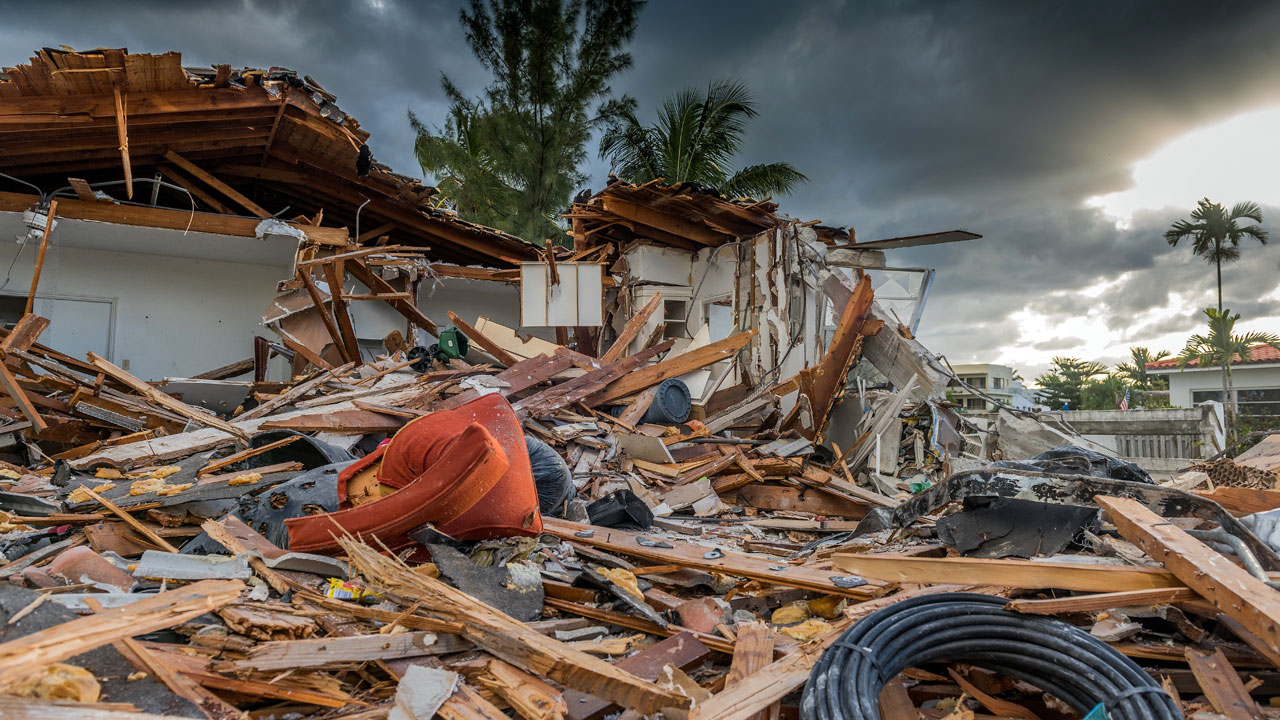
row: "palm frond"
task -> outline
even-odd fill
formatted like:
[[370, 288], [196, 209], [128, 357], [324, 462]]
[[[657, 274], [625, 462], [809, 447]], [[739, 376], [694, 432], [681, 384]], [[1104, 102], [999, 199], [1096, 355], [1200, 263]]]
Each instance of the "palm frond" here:
[[793, 187], [809, 179], [788, 163], [753, 164], [734, 174], [721, 189], [725, 194], [732, 196], [745, 196], [755, 199], [788, 194]]
[[1229, 219], [1233, 220], [1244, 219], [1250, 219], [1259, 224], [1263, 222], [1262, 210], [1258, 203], [1251, 201], [1244, 201], [1236, 204], [1232, 209], [1229, 215]]

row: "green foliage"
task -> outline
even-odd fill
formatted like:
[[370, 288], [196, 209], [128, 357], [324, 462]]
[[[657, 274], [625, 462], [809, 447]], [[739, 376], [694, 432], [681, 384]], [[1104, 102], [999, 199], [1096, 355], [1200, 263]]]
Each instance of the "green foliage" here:
[[1149, 374], [1146, 367], [1148, 363], [1156, 362], [1165, 359], [1170, 355], [1167, 351], [1151, 352], [1147, 347], [1134, 346], [1129, 348], [1131, 354], [1132, 362], [1117, 365], [1116, 374], [1132, 387], [1141, 391], [1168, 388], [1168, 380], [1167, 376]]
[[1059, 356], [1053, 358], [1050, 371], [1037, 377], [1036, 383], [1042, 390], [1040, 395], [1045, 405], [1055, 410], [1062, 409], [1065, 403], [1072, 410], [1083, 409], [1082, 394], [1085, 386], [1091, 379], [1107, 374], [1107, 368], [1100, 363], [1091, 361], [1087, 362], [1079, 359]]
[[604, 0], [588, 3], [571, 0], [473, 0], [459, 15], [469, 47], [493, 78], [480, 99], [467, 98], [448, 77], [442, 77], [442, 86], [451, 103], [444, 127], [433, 131], [410, 112], [410, 122], [417, 135], [414, 152], [425, 174], [434, 178], [446, 202], [467, 219], [491, 225], [540, 244], [543, 239], [563, 237], [560, 215], [569, 205], [571, 194], [586, 179], [577, 169], [586, 158], [586, 146], [592, 132], [604, 121], [606, 113], [628, 101], [608, 101], [611, 78], [631, 65], [631, 55], [621, 50], [635, 32], [641, 0]]
[[636, 184], [660, 178], [668, 183], [693, 182], [715, 189], [728, 196], [747, 196], [759, 198], [786, 193], [808, 178], [785, 162], [752, 165], [735, 172], [731, 168], [732, 160], [739, 152], [748, 121], [757, 115], [750, 88], [742, 82], [723, 80], [710, 84], [705, 94], [693, 88], [686, 88], [668, 97], [657, 112], [657, 123], [645, 126], [638, 120], [634, 99], [613, 103], [600, 145], [600, 158], [610, 161], [614, 173]]
[[[1193, 253], [1217, 267], [1218, 310], [1222, 309], [1221, 265], [1240, 259], [1240, 240], [1249, 236], [1264, 244], [1268, 241], [1269, 233], [1260, 227], [1263, 220], [1261, 208], [1254, 202], [1239, 202], [1228, 212], [1224, 206], [1202, 198], [1190, 215], [1190, 220], [1182, 219], [1174, 223], [1164, 236], [1170, 246], [1176, 246], [1182, 239], [1191, 238]], [[1258, 224], [1242, 225], [1239, 221], [1248, 219]]]
[[[1079, 409], [1088, 410], [1118, 410], [1128, 387], [1123, 377], [1112, 374], [1104, 377], [1086, 380], [1081, 389], [1081, 404]], [[1131, 404], [1136, 401], [1132, 394], [1130, 400]]]
[[1242, 316], [1238, 313], [1233, 314], [1229, 309], [1221, 310], [1206, 307], [1208, 334], [1193, 334], [1177, 357], [1180, 367], [1184, 368], [1194, 361], [1201, 367], [1223, 366], [1229, 369], [1236, 361], [1237, 356], [1243, 361], [1251, 360], [1251, 350], [1255, 345], [1266, 344], [1280, 349], [1280, 335], [1267, 332], [1253, 332], [1234, 335], [1234, 325]]

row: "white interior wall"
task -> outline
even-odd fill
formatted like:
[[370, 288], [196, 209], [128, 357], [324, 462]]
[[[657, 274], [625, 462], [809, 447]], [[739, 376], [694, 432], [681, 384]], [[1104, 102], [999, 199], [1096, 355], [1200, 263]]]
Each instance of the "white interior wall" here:
[[[114, 334], [106, 357], [139, 377], [150, 380], [196, 374], [252, 356], [254, 334], [275, 337], [260, 327], [261, 313], [275, 295], [276, 283], [289, 271], [286, 267], [108, 251], [52, 244], [48, 250], [38, 288], [35, 312], [51, 319], [50, 342], [57, 350], [59, 335], [67, 346], [77, 346], [80, 334], [99, 334], [98, 323], [81, 323], [76, 303], [47, 300], [43, 296], [108, 300], [115, 304]], [[34, 268], [35, 248], [29, 248], [16, 260], [4, 293], [27, 294]], [[8, 268], [22, 246], [0, 239], [0, 263]], [[66, 326], [78, 326], [68, 338]], [[70, 353], [83, 348], [67, 347]]]

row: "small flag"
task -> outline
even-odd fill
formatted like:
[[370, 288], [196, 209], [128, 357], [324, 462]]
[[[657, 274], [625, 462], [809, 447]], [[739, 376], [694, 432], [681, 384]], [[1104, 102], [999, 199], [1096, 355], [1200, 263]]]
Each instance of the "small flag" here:
[[1123, 399], [1120, 404], [1119, 409], [1126, 412], [1129, 408], [1130, 398], [1130, 388], [1126, 386], [1126, 391]]

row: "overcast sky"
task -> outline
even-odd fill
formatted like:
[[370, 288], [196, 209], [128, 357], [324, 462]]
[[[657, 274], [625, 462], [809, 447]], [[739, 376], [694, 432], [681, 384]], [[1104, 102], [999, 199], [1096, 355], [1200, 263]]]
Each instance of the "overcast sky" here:
[[[1115, 362], [1135, 343], [1175, 351], [1200, 323], [1199, 309], [1214, 303], [1213, 268], [1164, 242], [1161, 232], [1204, 194], [1225, 204], [1250, 199], [1263, 203], [1271, 232], [1280, 232], [1280, 4], [1217, 2], [778, 2], [653, 1], [644, 9], [632, 49], [634, 68], [615, 80], [614, 89], [637, 97], [646, 120], [659, 100], [677, 88], [732, 76], [752, 84], [761, 114], [751, 126], [742, 164], [788, 160], [812, 179], [781, 205], [793, 217], [855, 227], [860, 241], [963, 227], [986, 237], [970, 243], [889, 253], [892, 265], [937, 267], [939, 273], [918, 336], [954, 363], [988, 361], [1013, 365], [1030, 381], [1058, 353]], [[439, 125], [445, 108], [438, 77], [445, 72], [464, 89], [478, 91], [487, 80], [459, 33], [456, 2], [136, 2], [63, 2], [2, 3], [0, 66], [24, 62], [38, 46], [125, 47], [134, 52], [183, 51], [184, 63], [291, 68], [315, 78], [370, 132], [375, 157], [402, 173], [418, 175], [406, 110]], [[1250, 241], [1243, 261], [1224, 269], [1226, 304], [1244, 314], [1243, 329], [1280, 329], [1280, 235], [1266, 248]], [[592, 188], [602, 187], [608, 167], [596, 159], [587, 170]]]

